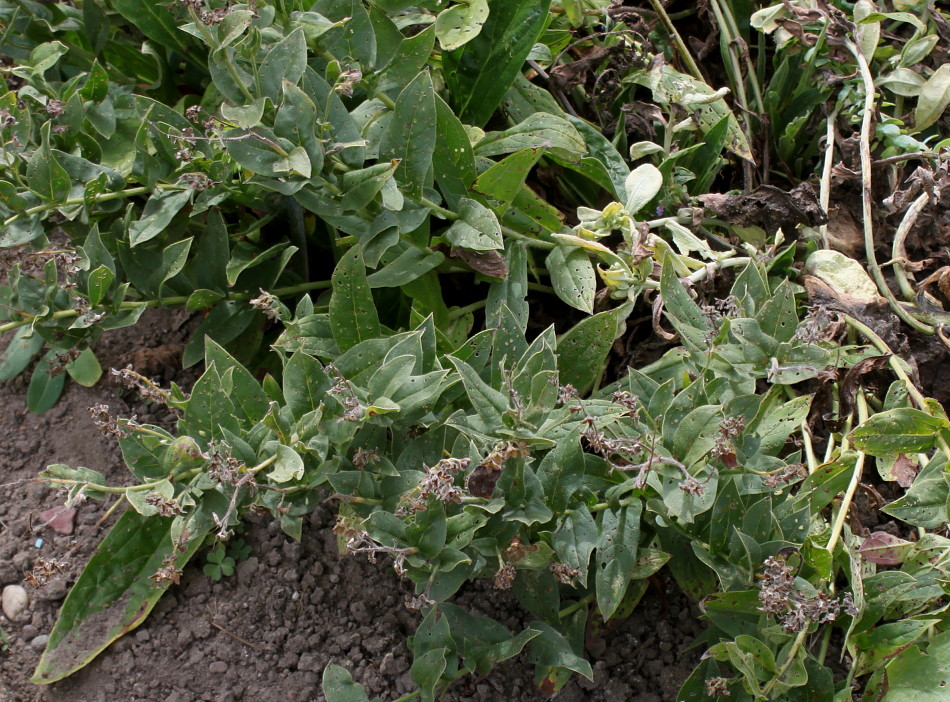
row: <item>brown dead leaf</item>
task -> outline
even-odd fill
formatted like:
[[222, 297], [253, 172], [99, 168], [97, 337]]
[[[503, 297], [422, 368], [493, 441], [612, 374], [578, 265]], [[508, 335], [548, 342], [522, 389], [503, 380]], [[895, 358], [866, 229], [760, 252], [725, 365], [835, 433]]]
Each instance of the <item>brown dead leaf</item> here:
[[899, 454], [893, 464], [890, 470], [890, 474], [902, 488], [909, 489], [913, 483], [918, 473], [918, 463], [904, 454]]
[[850, 368], [847, 372], [841, 384], [841, 399], [842, 403], [841, 416], [846, 416], [850, 414], [853, 408], [856, 395], [859, 388], [862, 384], [863, 377], [870, 373], [884, 369], [888, 366], [890, 355], [880, 355], [863, 359]]
[[853, 258], [856, 256], [857, 252], [863, 250], [863, 233], [849, 210], [840, 204], [833, 204], [830, 209], [828, 215], [827, 238], [831, 247]]
[[462, 248], [452, 248], [450, 252], [450, 257], [462, 260], [472, 268], [477, 271], [491, 277], [502, 279], [506, 278], [508, 273], [506, 261], [504, 257], [496, 251], [478, 252]]
[[466, 480], [466, 485], [470, 494], [477, 497], [488, 498], [492, 497], [495, 487], [503, 472], [485, 463], [481, 463], [469, 475]]
[[784, 191], [774, 186], [762, 185], [749, 193], [733, 195], [712, 193], [703, 195], [698, 198], [715, 216], [732, 224], [743, 226], [759, 226], [771, 235], [780, 228], [788, 235], [792, 234], [800, 224], [813, 227], [828, 223], [828, 217], [821, 208], [814, 187], [804, 181], [791, 191]]

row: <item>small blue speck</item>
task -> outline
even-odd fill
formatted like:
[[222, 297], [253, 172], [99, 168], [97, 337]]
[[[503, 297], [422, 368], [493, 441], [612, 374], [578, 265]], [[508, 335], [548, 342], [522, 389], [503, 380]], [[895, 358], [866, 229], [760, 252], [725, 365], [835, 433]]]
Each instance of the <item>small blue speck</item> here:
[[44, 543], [44, 539], [40, 538], [37, 538], [35, 542], [34, 547], [38, 549], [42, 547]]

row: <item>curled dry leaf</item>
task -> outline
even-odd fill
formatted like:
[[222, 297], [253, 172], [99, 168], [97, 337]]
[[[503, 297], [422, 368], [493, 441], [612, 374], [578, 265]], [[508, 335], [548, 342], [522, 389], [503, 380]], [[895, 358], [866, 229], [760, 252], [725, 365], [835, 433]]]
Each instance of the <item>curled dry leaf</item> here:
[[763, 185], [748, 193], [740, 194], [725, 194], [711, 193], [703, 195], [698, 198], [715, 216], [735, 225], [761, 227], [770, 236], [780, 228], [787, 234], [793, 233], [800, 224], [813, 227], [828, 223], [828, 217], [821, 208], [814, 188], [808, 182], [803, 182], [790, 191], [784, 191], [776, 187]]

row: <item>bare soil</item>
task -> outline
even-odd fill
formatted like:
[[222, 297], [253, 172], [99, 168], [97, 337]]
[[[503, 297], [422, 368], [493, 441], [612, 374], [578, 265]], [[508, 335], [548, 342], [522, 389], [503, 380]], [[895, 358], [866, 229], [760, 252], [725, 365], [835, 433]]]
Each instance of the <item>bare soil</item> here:
[[[39, 559], [65, 561], [66, 571], [42, 588], [30, 589], [30, 617], [15, 623], [0, 615], [0, 627], [9, 635], [9, 650], [0, 653], [0, 702], [104, 701], [175, 702], [258, 700], [322, 700], [319, 682], [324, 666], [331, 662], [348, 667], [369, 693], [391, 701], [414, 689], [409, 677], [411, 659], [405, 642], [420, 620], [420, 614], [405, 607], [406, 589], [383, 560], [376, 565], [354, 556], [341, 557], [332, 531], [333, 507], [323, 504], [310, 515], [299, 544], [288, 537], [267, 517], [250, 517], [242, 537], [251, 550], [234, 575], [215, 582], [203, 574], [204, 554], [199, 554], [141, 627], [113, 644], [86, 668], [60, 683], [41, 687], [28, 682], [64, 596], [111, 523], [97, 524], [110, 504], [90, 500], [79, 507], [74, 534], [65, 537], [42, 525], [41, 511], [62, 505], [63, 495], [31, 479], [51, 462], [95, 468], [117, 485], [129, 480], [116, 443], [96, 430], [85, 410], [96, 403], [109, 404], [116, 413], [169, 427], [176, 419], [163, 407], [158, 413], [104, 378], [91, 390], [70, 382], [59, 404], [41, 417], [28, 413], [25, 403], [26, 381], [22, 377], [0, 385], [0, 586], [22, 584]], [[670, 702], [703, 651], [687, 647], [702, 629], [696, 608], [669, 582], [658, 578], [632, 616], [588, 637], [588, 655], [594, 665], [595, 681], [574, 680], [555, 697], [566, 702]], [[166, 361], [194, 325], [170, 312], [153, 312], [134, 328], [109, 333], [96, 348], [104, 369], [122, 366], [134, 357], [136, 368], [188, 387], [197, 378], [197, 370], [182, 372]], [[463, 678], [444, 697], [450, 701], [546, 700], [533, 684], [533, 667], [520, 657], [499, 666], [485, 679]], [[496, 618], [514, 632], [531, 620], [511, 595], [492, 590], [489, 583], [475, 583], [456, 597], [456, 604]]]

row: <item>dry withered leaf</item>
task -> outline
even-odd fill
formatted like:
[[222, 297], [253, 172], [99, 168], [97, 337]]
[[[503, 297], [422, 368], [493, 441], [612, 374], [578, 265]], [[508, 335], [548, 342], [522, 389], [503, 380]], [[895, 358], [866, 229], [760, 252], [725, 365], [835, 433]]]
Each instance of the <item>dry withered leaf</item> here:
[[842, 404], [841, 415], [846, 416], [851, 413], [857, 392], [862, 383], [862, 377], [874, 371], [882, 370], [887, 367], [890, 356], [885, 354], [866, 358], [858, 362], [848, 370], [841, 384], [841, 398]]
[[504, 257], [496, 251], [478, 252], [462, 248], [452, 248], [450, 252], [450, 257], [462, 260], [476, 271], [495, 278], [503, 279], [507, 277], [508, 271], [506, 261]]
[[918, 473], [918, 463], [904, 454], [899, 454], [890, 469], [890, 474], [902, 488], [909, 489], [913, 483]]
[[494, 468], [484, 463], [477, 466], [468, 476], [466, 482], [467, 489], [471, 495], [484, 498], [491, 498], [497, 483], [501, 476], [502, 471]]
[[780, 228], [789, 236], [800, 225], [819, 226], [828, 222], [828, 217], [821, 208], [814, 187], [804, 181], [792, 190], [787, 192], [773, 186], [763, 185], [748, 193], [734, 195], [713, 193], [703, 195], [698, 198], [716, 217], [735, 225], [761, 227], [770, 235]]
[[827, 238], [831, 247], [853, 258], [857, 252], [863, 250], [863, 233], [848, 208], [838, 204], [833, 204], [830, 209], [828, 215]]

